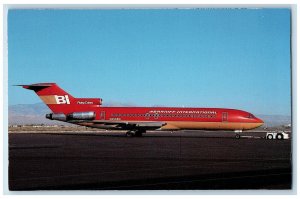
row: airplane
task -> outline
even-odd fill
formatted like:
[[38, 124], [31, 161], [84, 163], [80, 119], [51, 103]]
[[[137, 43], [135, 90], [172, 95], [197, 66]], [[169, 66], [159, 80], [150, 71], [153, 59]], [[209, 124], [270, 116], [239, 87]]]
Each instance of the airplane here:
[[127, 130], [126, 135], [140, 137], [148, 130], [167, 130], [171, 131], [180, 130], [230, 130], [235, 132], [235, 137], [238, 139], [243, 130], [248, 130], [256, 128], [264, 124], [264, 122], [250, 113], [242, 110], [222, 108], [190, 108], [168, 107], [102, 107], [102, 98], [76, 98], [71, 95], [62, 89], [55, 83], [39, 83], [27, 85], [17, 85], [35, 92], [47, 106], [51, 109], [52, 113], [46, 114], [46, 118], [70, 123], [83, 126], [111, 130]]

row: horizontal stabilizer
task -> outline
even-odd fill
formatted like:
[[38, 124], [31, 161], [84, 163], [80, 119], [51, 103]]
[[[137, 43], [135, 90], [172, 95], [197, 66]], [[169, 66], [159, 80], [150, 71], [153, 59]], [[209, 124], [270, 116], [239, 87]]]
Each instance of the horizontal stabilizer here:
[[13, 85], [16, 86], [21, 86], [26, 89], [33, 90], [37, 90], [48, 87], [53, 86], [54, 83], [40, 83], [38, 84], [22, 85]]

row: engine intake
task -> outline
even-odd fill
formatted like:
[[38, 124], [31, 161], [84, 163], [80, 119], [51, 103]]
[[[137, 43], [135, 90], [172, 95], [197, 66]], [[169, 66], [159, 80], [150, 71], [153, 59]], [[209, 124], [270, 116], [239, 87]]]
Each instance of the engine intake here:
[[46, 118], [52, 120], [66, 121], [67, 119], [66, 115], [62, 113], [56, 113], [58, 114], [51, 113], [50, 114], [46, 114]]

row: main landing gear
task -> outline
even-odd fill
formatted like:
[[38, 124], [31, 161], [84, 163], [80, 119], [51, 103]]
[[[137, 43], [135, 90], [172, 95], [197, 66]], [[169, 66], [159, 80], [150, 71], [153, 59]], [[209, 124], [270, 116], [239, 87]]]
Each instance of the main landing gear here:
[[126, 135], [129, 137], [142, 137], [142, 134], [147, 132], [144, 130], [131, 130], [127, 132], [126, 131]]

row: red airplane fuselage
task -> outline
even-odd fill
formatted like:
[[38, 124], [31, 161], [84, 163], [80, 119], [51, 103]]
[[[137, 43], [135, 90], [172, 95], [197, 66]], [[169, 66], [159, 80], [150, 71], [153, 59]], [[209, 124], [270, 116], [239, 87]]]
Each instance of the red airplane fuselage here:
[[[264, 123], [261, 119], [257, 118], [250, 113], [244, 111], [232, 109], [216, 108], [186, 108], [164, 107], [98, 107], [98, 108], [87, 110], [96, 112], [96, 120], [124, 121], [133, 122], [164, 122], [167, 124], [159, 129], [164, 130], [196, 129], [217, 130], [247, 130], [255, 128], [260, 126]], [[97, 127], [97, 125], [92, 124], [92, 127]], [[86, 109], [81, 111], [87, 111]], [[102, 127], [99, 124], [98, 127]]]
[[96, 128], [113, 129], [136, 130], [144, 131], [152, 129], [167, 130], [193, 129], [214, 130], [232, 130], [239, 131], [253, 129], [262, 125], [263, 121], [252, 114], [248, 112], [234, 109], [218, 108], [188, 108], [166, 107], [105, 107], [101, 106], [102, 102], [101, 98], [75, 98], [60, 88], [54, 83], [38, 83], [40, 84], [22, 85], [26, 89], [34, 90], [39, 97], [44, 101], [53, 112], [54, 113], [48, 114], [46, 118], [63, 121]]

